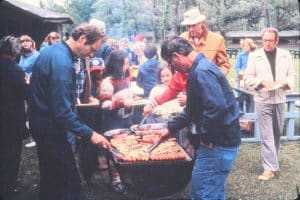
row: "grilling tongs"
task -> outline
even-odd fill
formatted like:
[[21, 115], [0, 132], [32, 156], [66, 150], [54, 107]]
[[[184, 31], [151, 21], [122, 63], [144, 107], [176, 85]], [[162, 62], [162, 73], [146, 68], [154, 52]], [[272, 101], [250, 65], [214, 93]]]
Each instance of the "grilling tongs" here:
[[115, 156], [119, 158], [123, 158], [126, 156], [122, 153], [116, 148], [112, 146], [111, 151], [111, 153]]
[[145, 148], [144, 152], [149, 154], [161, 143], [163, 139], [161, 138], [159, 138], [159, 139], [146, 149]]

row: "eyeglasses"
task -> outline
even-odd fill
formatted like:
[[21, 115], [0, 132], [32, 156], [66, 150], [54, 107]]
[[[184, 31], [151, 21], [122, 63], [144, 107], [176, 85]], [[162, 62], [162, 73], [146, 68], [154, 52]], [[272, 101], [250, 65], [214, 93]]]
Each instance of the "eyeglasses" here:
[[88, 45], [90, 46], [90, 51], [96, 53], [98, 50], [94, 47], [92, 45]]
[[56, 36], [52, 37], [50, 37], [50, 39], [55, 40], [56, 39], [60, 39], [60, 37]]
[[267, 40], [269, 39], [264, 39], [263, 42], [268, 42], [272, 43], [276, 41], [271, 39]]

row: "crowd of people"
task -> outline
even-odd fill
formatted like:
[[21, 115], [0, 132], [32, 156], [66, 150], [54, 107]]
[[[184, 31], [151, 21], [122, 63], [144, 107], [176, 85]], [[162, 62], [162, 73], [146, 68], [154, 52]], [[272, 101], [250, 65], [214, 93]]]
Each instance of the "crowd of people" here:
[[[105, 131], [122, 128], [128, 128], [133, 124], [139, 124], [143, 115], [148, 117], [148, 123], [167, 123], [167, 128], [155, 131], [163, 138], [173, 136], [195, 158], [190, 187], [190, 199], [226, 199], [226, 181], [237, 157], [241, 140], [239, 119], [240, 109], [227, 78], [231, 68], [226, 50], [225, 40], [222, 36], [209, 30], [206, 24], [206, 17], [200, 13], [198, 9], [193, 8], [184, 13], [181, 25], [187, 28], [186, 32], [163, 41], [160, 49], [154, 44], [149, 43], [141, 33], [133, 39], [133, 45], [128, 38], [123, 38], [118, 41], [111, 38], [107, 40], [105, 23], [95, 18], [75, 28], [66, 40], [62, 40], [59, 33], [51, 32], [46, 36], [38, 51], [34, 40], [28, 35], [3, 37], [0, 42], [1, 91], [0, 136], [0, 198], [11, 199], [16, 184], [24, 134], [29, 130], [32, 140], [28, 147], [36, 145], [38, 154], [40, 177], [40, 186], [39, 197], [43, 200], [61, 199], [68, 200], [81, 199], [81, 182], [75, 158], [77, 139], [84, 141], [84, 146], [94, 146], [88, 153], [91, 159], [96, 161], [98, 168], [109, 169], [112, 190], [123, 195], [127, 192], [120, 173], [115, 166], [110, 152], [112, 144], [102, 135]], [[277, 47], [279, 39], [278, 31], [270, 26], [262, 31], [263, 48], [257, 50], [253, 41], [248, 38], [241, 41], [242, 52], [238, 56], [236, 62], [236, 86], [254, 91], [255, 109], [257, 113], [261, 138], [261, 157], [264, 172], [258, 178], [263, 181], [273, 178], [280, 169], [278, 159], [280, 136], [283, 130], [283, 118], [285, 98], [285, 91], [293, 89], [295, 71], [290, 53]], [[76, 105], [84, 104], [98, 104], [102, 114], [93, 118], [97, 126], [93, 127], [84, 123], [79, 114]], [[153, 111], [161, 106], [181, 111], [176, 116], [164, 117], [153, 115]], [[145, 106], [134, 107], [125, 100], [134, 98], [149, 99]], [[81, 166], [85, 181], [90, 181], [92, 170]], [[131, 88], [133, 80], [142, 89], [143, 95], [135, 94]]]

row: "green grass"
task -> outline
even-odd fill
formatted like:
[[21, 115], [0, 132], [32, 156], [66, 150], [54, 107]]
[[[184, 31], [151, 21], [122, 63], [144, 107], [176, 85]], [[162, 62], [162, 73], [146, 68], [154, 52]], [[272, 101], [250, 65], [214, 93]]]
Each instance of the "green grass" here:
[[[296, 185], [300, 186], [300, 141], [295, 141], [291, 142], [281, 142], [281, 149], [279, 159], [281, 171], [279, 176], [269, 181], [259, 181], [257, 178], [263, 171], [260, 159], [260, 143], [243, 143], [240, 148], [240, 151], [231, 174], [229, 176], [227, 183], [227, 200], [291, 200], [296, 199], [297, 195], [296, 189]], [[19, 183], [20, 192], [15, 200], [38, 200], [37, 196], [38, 192], [36, 187], [33, 185], [39, 182], [39, 173], [36, 148], [25, 148], [22, 155], [20, 173], [20, 185]], [[134, 193], [130, 192], [126, 197], [118, 195], [112, 192], [109, 187], [108, 171], [103, 171], [94, 173], [91, 185], [83, 185], [83, 190], [88, 200], [108, 199], [117, 200], [122, 200], [126, 199], [137, 200], [141, 199]], [[189, 189], [188, 186], [170, 199], [187, 199]], [[180, 172], [178, 172], [178, 176], [180, 176]], [[23, 142], [28, 142], [29, 140]]]
[[227, 189], [227, 198], [233, 200], [282, 200], [289, 200], [296, 199], [297, 195], [296, 189], [296, 185], [300, 186], [300, 141], [293, 142], [281, 142], [281, 150], [279, 156], [280, 167], [281, 169], [279, 176], [269, 181], [259, 181], [257, 178], [263, 171], [260, 159], [260, 143], [243, 143], [241, 146], [240, 151], [233, 170], [228, 180]]

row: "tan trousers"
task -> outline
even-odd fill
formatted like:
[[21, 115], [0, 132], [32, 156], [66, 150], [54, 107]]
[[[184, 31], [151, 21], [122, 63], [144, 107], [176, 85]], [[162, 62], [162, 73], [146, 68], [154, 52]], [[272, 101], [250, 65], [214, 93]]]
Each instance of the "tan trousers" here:
[[279, 164], [278, 157], [280, 145], [280, 137], [283, 131], [284, 119], [284, 103], [278, 104], [264, 104], [255, 102], [255, 107], [258, 119], [259, 128], [261, 137], [261, 154], [262, 164], [265, 171], [279, 171]]

